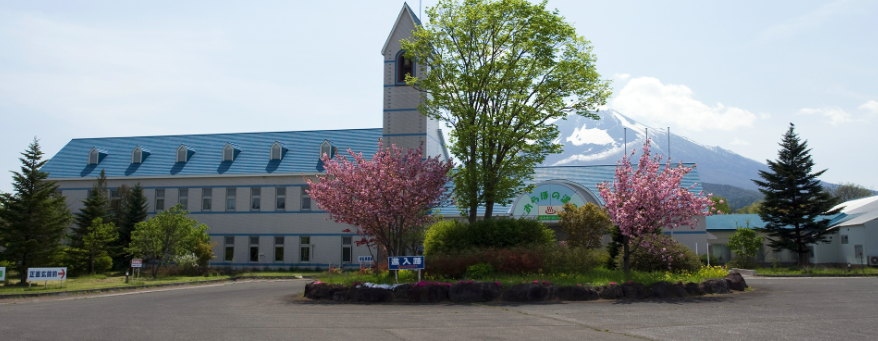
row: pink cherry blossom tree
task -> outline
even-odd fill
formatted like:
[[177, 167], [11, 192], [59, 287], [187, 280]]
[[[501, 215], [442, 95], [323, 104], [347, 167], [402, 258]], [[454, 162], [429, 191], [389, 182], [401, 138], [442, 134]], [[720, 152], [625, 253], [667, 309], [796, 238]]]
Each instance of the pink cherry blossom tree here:
[[451, 161], [440, 161], [439, 157], [422, 158], [421, 148], [409, 149], [405, 152], [394, 145], [387, 149], [379, 139], [378, 152], [369, 160], [363, 158], [362, 154], [347, 150], [352, 159], [339, 154], [334, 159], [324, 153], [322, 159], [326, 173], [318, 176], [316, 182], [306, 178], [311, 198], [337, 222], [352, 225], [361, 238], [356, 244], [370, 247], [378, 246], [385, 256], [414, 254], [419, 243], [416, 236], [421, 234], [424, 226], [433, 219], [430, 208], [447, 199], [445, 186], [449, 180], [449, 173], [453, 166]]
[[630, 272], [629, 263], [630, 255], [640, 247], [648, 248], [651, 253], [660, 254], [664, 260], [670, 263], [671, 257], [683, 256], [668, 254], [662, 246], [663, 242], [659, 237], [662, 229], [672, 229], [684, 225], [695, 228], [699, 216], [712, 214], [714, 202], [710, 200], [710, 194], [705, 196], [703, 192], [696, 194], [680, 186], [682, 178], [693, 169], [679, 164], [673, 168], [669, 160], [661, 167], [662, 154], [651, 158], [649, 147], [652, 140], [648, 139], [643, 145], [642, 154], [636, 167], [631, 164], [635, 151], [623, 157], [617, 164], [613, 184], [604, 183], [598, 184], [600, 195], [606, 203], [606, 210], [613, 223], [618, 226], [623, 237], [623, 268], [626, 274]]

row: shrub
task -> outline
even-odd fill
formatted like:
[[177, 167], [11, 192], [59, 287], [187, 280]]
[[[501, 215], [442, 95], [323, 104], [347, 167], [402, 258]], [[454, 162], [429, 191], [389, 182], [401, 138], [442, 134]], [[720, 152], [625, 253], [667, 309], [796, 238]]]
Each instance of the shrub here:
[[477, 263], [479, 264], [472, 265], [467, 268], [467, 277], [475, 279], [480, 279], [492, 274], [494, 271], [493, 265], [486, 263]]
[[95, 273], [104, 273], [110, 270], [112, 266], [113, 261], [111, 257], [105, 253], [95, 259], [94, 264]]
[[[702, 264], [698, 256], [690, 249], [682, 244], [678, 243], [668, 236], [663, 235], [652, 242], [658, 244], [664, 244], [656, 246], [659, 249], [665, 248], [667, 253], [673, 256], [670, 265], [670, 269], [667, 261], [662, 259], [662, 256], [650, 252], [644, 247], [638, 247], [636, 251], [631, 254], [630, 263], [630, 269], [644, 272], [661, 271], [671, 271], [678, 272], [682, 271], [695, 272], [701, 268]], [[623, 256], [621, 252], [615, 259], [618, 268], [622, 268]], [[683, 257], [679, 257], [682, 253]]]
[[598, 249], [593, 249], [582, 247], [554, 247], [554, 248], [544, 248], [545, 271], [552, 273], [581, 273], [599, 267], [607, 262], [609, 256], [606, 251]]
[[601, 247], [601, 240], [603, 236], [612, 226], [612, 222], [602, 208], [592, 203], [588, 203], [584, 206], [578, 207], [569, 202], [563, 205], [563, 210], [559, 211], [560, 225], [567, 235], [567, 245], [574, 247], [583, 247], [596, 249]]
[[424, 242], [424, 255], [443, 253], [453, 253], [468, 250], [486, 248], [503, 249], [527, 246], [549, 246], [555, 243], [554, 232], [541, 222], [531, 219], [518, 219], [498, 217], [490, 219], [477, 221], [473, 223], [467, 223], [454, 220], [444, 220], [431, 225], [426, 234]]
[[713, 266], [721, 264], [718, 258], [712, 254], [703, 254], [698, 256], [702, 266], [708, 266], [708, 256], [709, 258], [709, 265]]

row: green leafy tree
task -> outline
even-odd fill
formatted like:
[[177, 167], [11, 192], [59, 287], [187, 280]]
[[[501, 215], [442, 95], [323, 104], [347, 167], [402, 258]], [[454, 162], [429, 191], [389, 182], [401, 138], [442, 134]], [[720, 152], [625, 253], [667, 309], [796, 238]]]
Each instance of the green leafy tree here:
[[78, 248], [83, 248], [83, 237], [89, 233], [89, 227], [91, 227], [95, 219], [99, 218], [103, 221], [111, 222], [114, 220], [110, 210], [110, 202], [107, 194], [107, 181], [105, 171], [102, 169], [100, 175], [89, 192], [85, 200], [82, 201], [83, 207], [75, 216], [77, 226], [73, 229], [73, 233], [71, 237], [71, 246]]
[[109, 268], [96, 267], [96, 263], [101, 259], [110, 257], [109, 252], [114, 241], [118, 239], [118, 228], [112, 223], [104, 223], [102, 218], [95, 218], [92, 223], [87, 229], [87, 233], [83, 237], [83, 249], [88, 258], [89, 272], [93, 275], [99, 271], [105, 271]]
[[563, 210], [559, 212], [560, 225], [567, 235], [567, 245], [570, 247], [582, 247], [590, 249], [596, 249], [601, 247], [601, 239], [604, 234], [608, 232], [612, 225], [611, 221], [604, 211], [597, 205], [591, 203], [578, 207], [569, 202], [564, 204]]
[[736, 213], [741, 214], [758, 214], [760, 211], [761, 206], [763, 201], [759, 201], [755, 202], [743, 207], [743, 208], [736, 210]]
[[199, 242], [209, 242], [208, 227], [204, 224], [199, 224], [195, 219], [188, 216], [189, 212], [182, 209], [182, 205], [179, 204], [165, 211], [160, 212], [154, 217], [137, 224], [131, 235], [132, 240], [130, 246], [127, 250], [132, 256], [141, 257], [148, 261], [156, 261], [156, 265], [152, 267], [152, 275], [155, 279], [159, 269], [165, 266], [172, 257], [192, 253]]
[[823, 174], [826, 170], [811, 172], [814, 165], [806, 141], [801, 141], [791, 124], [780, 145], [779, 158], [775, 161], [767, 160], [770, 171], [760, 171], [761, 180], [753, 180], [760, 188], [765, 197], [758, 214], [767, 226], [758, 230], [768, 235], [769, 246], [778, 252], [784, 249], [797, 253], [799, 266], [808, 263], [809, 244], [824, 243], [830, 242], [827, 238], [830, 220], [825, 218], [819, 220], [817, 216], [837, 214], [840, 210], [832, 210], [838, 201], [822, 188], [817, 177]]
[[523, 182], [532, 177], [534, 167], [544, 161], [547, 154], [562, 152], [561, 145], [552, 142], [559, 134], [556, 126], [547, 122], [566, 118], [569, 112], [598, 120], [596, 112], [610, 94], [609, 82], [600, 80], [590, 42], [576, 33], [572, 25], [564, 21], [557, 11], [546, 11], [546, 2], [534, 4], [524, 0], [465, 0], [460, 3], [452, 0], [440, 0], [436, 6], [427, 9], [429, 24], [416, 28], [411, 39], [401, 40], [406, 57], [418, 61], [424, 71], [416, 77], [407, 76], [406, 82], [422, 92], [425, 103], [418, 108], [424, 115], [443, 121], [452, 129], [450, 150], [461, 163], [454, 173], [455, 200], [462, 214], [474, 223], [479, 205], [487, 207], [483, 218], [492, 218], [494, 204], [509, 204], [518, 191], [530, 189]]
[[734, 262], [738, 267], [749, 268], [753, 267], [755, 264], [755, 257], [764, 241], [764, 237], [760, 236], [757, 231], [749, 227], [749, 222], [747, 222], [748, 227], [742, 227], [738, 226], [735, 233], [730, 236], [727, 245], [735, 254], [737, 258]]
[[726, 199], [726, 198], [719, 196], [713, 196], [709, 198], [714, 202], [714, 207], [718, 213], [725, 214], [731, 214], [732, 210]]
[[624, 241], [624, 237], [621, 232], [618, 226], [613, 225], [609, 230], [609, 232], [611, 239], [610, 243], [607, 246], [607, 251], [609, 255], [608, 261], [606, 265], [608, 269], [616, 269], [616, 264], [615, 260], [617, 256], [620, 252], [620, 247]]
[[23, 284], [27, 279], [27, 268], [53, 265], [62, 250], [62, 238], [71, 219], [64, 197], [57, 194], [58, 186], [56, 182], [47, 180], [49, 174], [39, 170], [47, 161], [42, 160], [43, 153], [40, 149], [39, 141], [35, 138], [26, 151], [22, 153], [20, 172], [13, 172], [13, 193], [0, 193], [0, 247], [0, 258], [9, 262], [10, 269], [18, 271]]
[[872, 191], [860, 185], [852, 183], [843, 183], [834, 188], [829, 190], [831, 195], [837, 199], [839, 203], [857, 199], [867, 197], [874, 195]]

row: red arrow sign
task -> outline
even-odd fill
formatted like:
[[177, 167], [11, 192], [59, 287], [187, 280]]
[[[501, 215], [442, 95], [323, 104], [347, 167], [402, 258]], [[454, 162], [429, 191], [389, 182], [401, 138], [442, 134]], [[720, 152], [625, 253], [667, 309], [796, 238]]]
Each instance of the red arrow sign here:
[[64, 279], [64, 277], [66, 273], [63, 269], [58, 273], [61, 275], [61, 279]]

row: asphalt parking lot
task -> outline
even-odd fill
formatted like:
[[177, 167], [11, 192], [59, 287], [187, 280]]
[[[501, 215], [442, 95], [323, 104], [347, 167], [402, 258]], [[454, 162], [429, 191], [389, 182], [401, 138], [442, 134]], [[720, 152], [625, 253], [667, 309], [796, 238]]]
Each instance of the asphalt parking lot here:
[[868, 340], [878, 338], [878, 278], [752, 278], [747, 281], [756, 289], [752, 292], [678, 300], [604, 301], [537, 304], [437, 305], [357, 305], [307, 301], [299, 297], [306, 281], [251, 281], [156, 291], [116, 294], [0, 301], [0, 340], [403, 340], [644, 340]]

